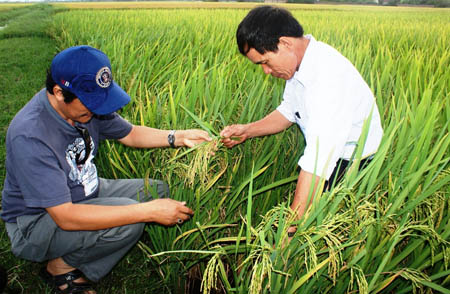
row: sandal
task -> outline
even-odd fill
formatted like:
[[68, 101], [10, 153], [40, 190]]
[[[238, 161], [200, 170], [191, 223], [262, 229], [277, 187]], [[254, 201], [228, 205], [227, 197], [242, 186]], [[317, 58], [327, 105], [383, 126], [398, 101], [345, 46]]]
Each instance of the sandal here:
[[[88, 291], [95, 291], [91, 283], [87, 282], [73, 282], [76, 280], [84, 276], [80, 270], [76, 269], [67, 273], [59, 275], [51, 275], [47, 270], [45, 266], [44, 266], [39, 273], [41, 277], [44, 281], [55, 289], [55, 293], [60, 294], [85, 294], [90, 292]], [[63, 289], [59, 288], [67, 284], [67, 288]]]

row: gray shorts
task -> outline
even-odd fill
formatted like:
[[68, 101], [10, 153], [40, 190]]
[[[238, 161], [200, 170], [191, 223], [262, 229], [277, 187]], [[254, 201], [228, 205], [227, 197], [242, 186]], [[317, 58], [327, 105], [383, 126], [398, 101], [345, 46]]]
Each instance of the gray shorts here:
[[[82, 271], [88, 279], [94, 282], [105, 276], [139, 239], [144, 229], [144, 223], [140, 223], [96, 231], [66, 231], [59, 228], [47, 212], [36, 215], [25, 215], [17, 218], [17, 223], [6, 223], [6, 229], [11, 242], [11, 250], [18, 257], [33, 261], [40, 262], [61, 257], [69, 265]], [[81, 202], [86, 204], [109, 205], [127, 205], [152, 200], [152, 195], [158, 198], [169, 196], [169, 189], [167, 184], [161, 181], [149, 179], [148, 186], [143, 179], [108, 180], [100, 178], [99, 191], [98, 197]]]

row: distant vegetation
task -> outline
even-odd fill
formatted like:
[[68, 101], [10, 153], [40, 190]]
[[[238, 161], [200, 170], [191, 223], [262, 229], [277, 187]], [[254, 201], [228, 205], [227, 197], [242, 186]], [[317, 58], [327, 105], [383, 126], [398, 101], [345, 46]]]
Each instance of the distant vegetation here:
[[[266, 2], [275, 3], [306, 3], [310, 4], [317, 3], [334, 3], [357, 4], [365, 4], [380, 5], [393, 6], [402, 5], [421, 6], [444, 7], [450, 7], [450, 0], [273, 0]], [[173, 5], [174, 1], [152, 1], [154, 2], [158, 2], [163, 5]], [[264, 3], [264, 0], [253, 0], [249, 1], [245, 0], [237, 0], [237, 2], [250, 2], [254, 3], [257, 2]], [[84, 1], [76, 1], [79, 2], [97, 2], [102, 3], [115, 2], [113, 1], [93, 1], [88, 0]], [[153, 2], [151, 1], [141, 1], [123, 0], [119, 2], [142, 2], [140, 3]], [[181, 3], [182, 7], [186, 5], [191, 5], [189, 4], [197, 1], [185, 1]], [[223, 4], [227, 2], [216, 0], [205, 0], [202, 2], [219, 2]], [[201, 4], [197, 3], [196, 6], [201, 6]]]
[[319, 0], [288, 0], [288, 3], [318, 3], [322, 2], [329, 3], [335, 3], [358, 4], [365, 4], [380, 5], [393, 6], [402, 5], [421, 6], [444, 7], [450, 7], [450, 0], [327, 0], [323, 1]]

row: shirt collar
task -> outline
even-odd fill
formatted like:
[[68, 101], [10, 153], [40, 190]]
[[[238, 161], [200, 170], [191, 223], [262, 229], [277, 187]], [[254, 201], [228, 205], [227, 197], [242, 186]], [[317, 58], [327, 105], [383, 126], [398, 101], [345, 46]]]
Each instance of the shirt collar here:
[[308, 83], [311, 71], [314, 67], [314, 59], [315, 61], [314, 52], [315, 52], [314, 47], [316, 47], [317, 43], [316, 39], [311, 35], [309, 34], [304, 36], [306, 38], [310, 41], [306, 49], [298, 70], [294, 73], [294, 76], [290, 79], [292, 80], [294, 79], [303, 84]]

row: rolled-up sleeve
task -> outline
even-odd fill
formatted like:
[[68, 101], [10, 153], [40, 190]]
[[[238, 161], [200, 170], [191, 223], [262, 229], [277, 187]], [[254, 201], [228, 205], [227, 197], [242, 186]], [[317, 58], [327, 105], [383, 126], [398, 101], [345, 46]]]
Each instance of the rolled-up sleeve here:
[[278, 111], [288, 120], [293, 123], [295, 123], [295, 117], [293, 111], [296, 107], [295, 103], [296, 103], [294, 94], [295, 92], [294, 86], [294, 81], [290, 80], [286, 82], [286, 84], [285, 89], [283, 95], [283, 99], [279, 106], [277, 108]]

